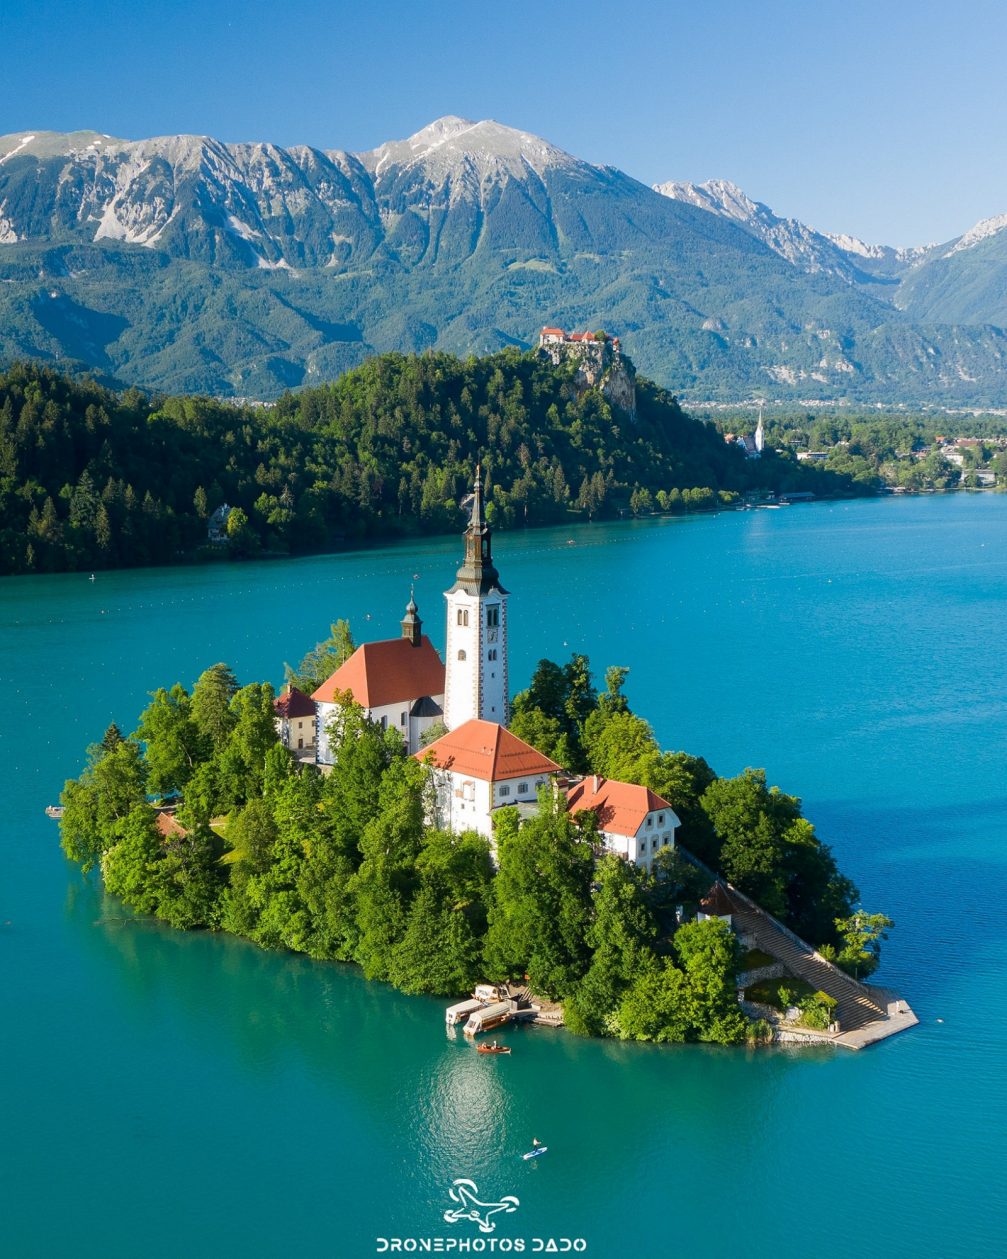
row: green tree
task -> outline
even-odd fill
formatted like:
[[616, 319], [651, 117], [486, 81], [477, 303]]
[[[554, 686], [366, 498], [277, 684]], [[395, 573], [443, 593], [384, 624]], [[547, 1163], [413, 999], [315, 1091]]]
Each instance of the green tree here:
[[838, 964], [855, 978], [863, 978], [873, 973], [880, 963], [881, 941], [885, 940], [895, 923], [882, 913], [867, 913], [859, 908], [848, 917], [837, 920], [835, 926], [842, 942], [838, 957]]
[[736, 980], [739, 958], [739, 948], [737, 940], [727, 923], [717, 918], [688, 923], [679, 928], [674, 938], [674, 946], [686, 978], [690, 1022], [698, 1040], [727, 1044], [741, 1043], [745, 1040], [747, 1022], [737, 1003]]
[[491, 975], [501, 979], [527, 973], [534, 991], [561, 999], [569, 994], [586, 969], [587, 954], [585, 937], [589, 916], [593, 853], [572, 822], [562, 803], [544, 789], [540, 795], [538, 813], [519, 827], [516, 810], [502, 810], [496, 832], [499, 868], [493, 885], [484, 958]]
[[108, 751], [100, 743], [88, 749], [88, 763], [79, 780], [68, 780], [62, 793], [61, 842], [67, 856], [81, 864], [85, 871], [89, 870], [101, 853], [119, 838], [118, 828], [129, 816], [132, 810], [146, 803], [145, 769], [139, 747], [133, 740], [122, 740]]
[[576, 754], [571, 747], [569, 736], [559, 718], [545, 714], [541, 709], [524, 707], [512, 715], [509, 728], [514, 735], [534, 747], [561, 766], [567, 767], [576, 763]]
[[613, 1023], [620, 1038], [661, 1043], [683, 1042], [692, 1038], [692, 1025], [686, 977], [669, 959], [664, 959], [639, 973], [622, 999]]
[[330, 626], [330, 637], [316, 644], [304, 657], [296, 670], [285, 664], [285, 681], [310, 695], [319, 687], [344, 663], [353, 655], [356, 649], [348, 620], [340, 619]]
[[247, 514], [241, 507], [233, 507], [228, 514], [226, 529], [228, 545], [232, 554], [240, 556], [248, 555], [259, 549], [259, 539], [251, 525]]
[[231, 727], [224, 743], [218, 750], [216, 759], [218, 807], [228, 809], [261, 793], [267, 755], [276, 745], [275, 713], [273, 707], [274, 693], [270, 684], [252, 683], [235, 692], [228, 706]]
[[771, 913], [780, 916], [785, 915], [787, 879], [784, 861], [783, 831], [799, 817], [799, 801], [780, 792], [778, 788], [767, 789], [764, 770], [748, 769], [733, 779], [718, 779], [707, 788], [702, 798], [702, 805], [716, 832], [721, 845], [720, 868], [727, 878]]
[[165, 839], [165, 858], [159, 869], [159, 882], [163, 880], [157, 907], [157, 915], [176, 928], [214, 927], [219, 924], [220, 900], [225, 884], [226, 876], [220, 862], [222, 847], [220, 840], [208, 827], [201, 826]]
[[205, 670], [198, 679], [192, 692], [190, 712], [198, 730], [209, 742], [213, 749], [218, 750], [225, 744], [236, 722], [236, 717], [231, 708], [231, 700], [238, 689], [238, 682], [229, 666], [223, 663], [218, 663]]
[[403, 939], [394, 952], [390, 973], [391, 981], [403, 991], [449, 995], [470, 991], [482, 974], [482, 939], [486, 925], [486, 906], [492, 874], [489, 845], [480, 835], [469, 833], [458, 836], [438, 831], [427, 832], [416, 863], [420, 878], [420, 887], [410, 906], [408, 922]]
[[394, 953], [406, 933], [410, 904], [417, 887], [416, 859], [419, 853], [423, 832], [423, 789], [427, 769], [414, 760], [399, 758], [390, 765], [381, 779], [376, 813], [364, 826], [359, 846], [363, 859], [354, 879], [359, 934], [355, 957], [369, 979], [389, 979], [394, 964]]
[[146, 806], [139, 806], [132, 810], [121, 826], [118, 839], [101, 855], [100, 864], [102, 877], [106, 890], [140, 913], [156, 914], [163, 891], [162, 871], [164, 863], [163, 843], [155, 825], [153, 810]]
[[205, 750], [198, 728], [191, 715], [191, 701], [184, 688], [177, 682], [170, 691], [160, 688], [152, 694], [152, 701], [141, 715], [140, 724], [133, 738], [143, 744], [149, 789], [156, 794], [165, 794], [183, 790]]
[[656, 925], [647, 903], [646, 878], [638, 867], [613, 854], [606, 854], [597, 865], [592, 901], [593, 917], [586, 931], [586, 941], [591, 951], [591, 964], [564, 1006], [566, 1026], [573, 1032], [584, 1035], [598, 1035], [604, 1032], [623, 995], [640, 973], [653, 967], [654, 957], [652, 946], [657, 934]]

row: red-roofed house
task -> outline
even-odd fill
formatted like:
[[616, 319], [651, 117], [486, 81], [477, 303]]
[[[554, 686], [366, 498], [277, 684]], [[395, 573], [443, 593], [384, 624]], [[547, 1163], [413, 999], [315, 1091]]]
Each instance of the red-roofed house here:
[[278, 736], [282, 744], [291, 751], [313, 750], [315, 746], [316, 709], [314, 701], [302, 691], [288, 684], [274, 701], [275, 721]]
[[536, 805], [538, 791], [561, 767], [497, 723], [472, 718], [416, 753], [416, 758], [431, 764], [435, 787], [434, 824], [453, 831], [474, 830], [492, 840], [492, 814], [495, 809], [520, 804]]
[[587, 808], [596, 812], [599, 825], [599, 836], [608, 849], [650, 870], [655, 857], [661, 850], [675, 845], [675, 831], [681, 822], [670, 804], [649, 788], [593, 776], [582, 780], [567, 790], [568, 808], [573, 815]]
[[366, 716], [386, 728], [394, 728], [400, 732], [409, 752], [418, 750], [423, 733], [444, 716], [445, 667], [437, 651], [421, 630], [422, 623], [411, 598], [404, 618], [401, 638], [364, 644], [312, 694], [317, 713], [317, 761], [321, 764], [333, 764], [328, 725], [338, 710], [338, 695], [347, 692], [364, 710]]
[[167, 840], [186, 837], [187, 832], [176, 819], [173, 812], [169, 812], [165, 810], [159, 810], [156, 815], [155, 822], [157, 829], [163, 840]]

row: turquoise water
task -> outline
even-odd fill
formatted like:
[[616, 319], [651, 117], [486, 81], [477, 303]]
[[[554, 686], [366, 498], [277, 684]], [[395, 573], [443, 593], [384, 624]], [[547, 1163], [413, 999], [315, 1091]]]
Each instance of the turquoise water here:
[[[395, 635], [414, 573], [420, 610], [436, 643], [443, 642], [442, 597], [460, 557], [454, 540], [282, 563], [28, 579], [0, 583], [0, 671], [7, 708], [1, 732], [4, 812], [0, 889], [0, 1254], [99, 1259], [371, 1255], [378, 1237], [480, 1237], [472, 1223], [444, 1224], [451, 1180], [469, 1176], [487, 1201], [513, 1193], [521, 1207], [500, 1221], [493, 1238], [584, 1238], [591, 1256], [774, 1255], [793, 1248], [902, 1256], [990, 1255], [1007, 1251], [1005, 1208], [1007, 918], [1001, 892], [1007, 859], [1007, 497], [986, 495], [820, 505], [689, 520], [595, 527], [499, 536], [495, 550], [511, 599], [512, 679], [519, 685], [540, 657], [587, 650], [599, 674], [609, 662], [630, 665], [629, 696], [667, 745], [703, 753], [722, 774], [755, 764], [798, 795], [870, 906], [897, 919], [880, 977], [909, 998], [921, 1027], [863, 1053], [629, 1047], [528, 1030], [508, 1034], [512, 1057], [483, 1059], [444, 1035], [440, 1002], [404, 998], [344, 968], [264, 953], [233, 939], [178, 934], [131, 918], [60, 857], [55, 826], [41, 812], [111, 719], [131, 729], [147, 691], [226, 659], [244, 680], [272, 677], [345, 615], [360, 638]], [[531, 1164], [516, 1158], [536, 1135], [551, 1151]]]

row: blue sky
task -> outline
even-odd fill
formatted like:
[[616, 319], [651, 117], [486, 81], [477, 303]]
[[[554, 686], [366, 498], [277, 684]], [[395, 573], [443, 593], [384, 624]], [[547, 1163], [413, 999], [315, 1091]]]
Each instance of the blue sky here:
[[192, 0], [0, 0], [0, 131], [93, 129], [128, 138], [179, 132], [359, 150], [411, 134], [441, 114], [489, 118], [537, 133], [588, 161], [613, 164], [642, 180], [729, 178], [775, 210], [829, 231], [846, 231], [877, 243], [912, 244], [955, 237], [982, 217], [1007, 212], [1007, 167], [1003, 159], [1007, 96], [1002, 60], [1007, 43], [1007, 5], [967, 0], [954, 5], [896, 0], [819, 5], [812, 0], [581, 1], [393, 0], [233, 0], [230, 4]]

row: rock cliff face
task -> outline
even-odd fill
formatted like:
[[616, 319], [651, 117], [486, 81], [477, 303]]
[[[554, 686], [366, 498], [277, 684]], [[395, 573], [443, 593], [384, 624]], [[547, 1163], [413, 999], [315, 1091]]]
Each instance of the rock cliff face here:
[[590, 388], [599, 389], [610, 405], [620, 410], [632, 420], [636, 419], [635, 369], [631, 361], [622, 354], [619, 343], [608, 337], [587, 338], [575, 340], [541, 340], [540, 351], [556, 365], [572, 361], [578, 365], [574, 381], [575, 387], [580, 391]]

